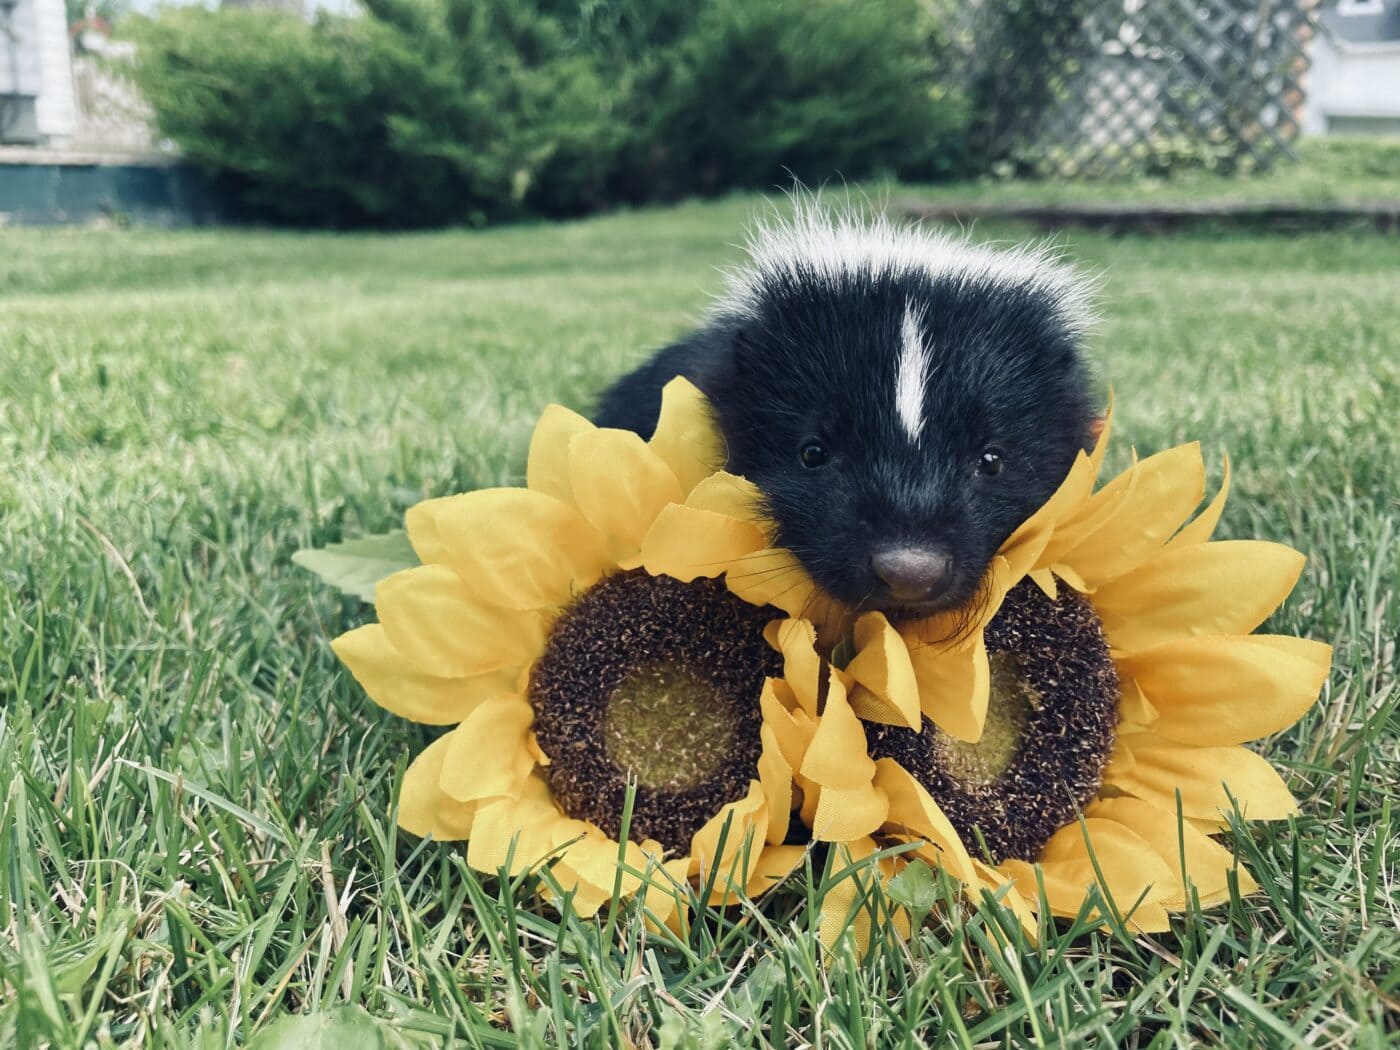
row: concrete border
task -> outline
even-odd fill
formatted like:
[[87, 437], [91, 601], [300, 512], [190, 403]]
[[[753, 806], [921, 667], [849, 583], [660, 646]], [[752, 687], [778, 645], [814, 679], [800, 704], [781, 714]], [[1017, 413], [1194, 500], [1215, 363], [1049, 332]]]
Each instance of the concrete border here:
[[1293, 232], [1367, 227], [1383, 233], [1400, 233], [1400, 199], [1345, 202], [1318, 202], [1298, 200], [1235, 201], [1195, 203], [1107, 203], [1013, 204], [906, 201], [901, 210], [912, 217], [926, 220], [965, 222], [980, 219], [1000, 219], [1020, 221], [1051, 229], [1072, 227], [1128, 233], [1165, 233], [1200, 227], [1216, 227], [1275, 230]]

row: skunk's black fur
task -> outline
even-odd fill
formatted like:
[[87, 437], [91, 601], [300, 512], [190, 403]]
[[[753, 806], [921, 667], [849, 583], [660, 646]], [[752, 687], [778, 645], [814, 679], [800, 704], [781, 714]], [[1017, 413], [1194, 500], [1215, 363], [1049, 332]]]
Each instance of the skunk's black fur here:
[[[1058, 487], [1078, 450], [1089, 445], [1096, 411], [1078, 343], [1088, 316], [1083, 284], [1042, 250], [993, 251], [947, 237], [829, 214], [810, 204], [789, 222], [755, 231], [746, 264], [730, 275], [728, 291], [701, 328], [618, 381], [601, 399], [595, 421], [649, 435], [658, 417], [661, 387], [676, 374], [688, 376], [711, 398], [728, 448], [728, 469], [754, 481], [777, 528], [777, 543], [792, 550], [823, 589], [846, 603], [907, 618], [968, 604], [998, 546]], [[927, 593], [912, 602], [887, 585], [872, 559], [890, 549], [934, 552], [946, 569]], [[987, 451], [1000, 451], [1001, 470], [991, 474]]]

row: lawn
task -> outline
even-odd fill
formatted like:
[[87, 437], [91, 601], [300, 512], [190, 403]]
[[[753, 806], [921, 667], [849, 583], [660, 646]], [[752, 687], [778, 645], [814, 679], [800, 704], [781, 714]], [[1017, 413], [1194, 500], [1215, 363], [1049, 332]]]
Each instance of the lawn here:
[[1199, 437], [1215, 470], [1228, 450], [1236, 473], [1222, 532], [1283, 540], [1310, 554], [1301, 585], [1269, 628], [1335, 642], [1336, 668], [1317, 708], [1267, 747], [1303, 804], [1299, 819], [1251, 828], [1230, 841], [1264, 888], [1240, 904], [1179, 919], [1171, 933], [1139, 940], [1050, 926], [1039, 941], [996, 950], [997, 915], [948, 900], [907, 948], [886, 943], [861, 965], [846, 955], [823, 967], [805, 913], [808, 875], [754, 909], [707, 916], [679, 949], [644, 936], [629, 912], [585, 922], [527, 906], [529, 887], [473, 876], [455, 845], [421, 844], [395, 832], [388, 814], [406, 761], [432, 734], [380, 712], [339, 669], [327, 641], [372, 611], [332, 595], [288, 561], [295, 548], [392, 528], [418, 498], [520, 480], [528, 431], [545, 402], [584, 406], [608, 378], [681, 329], [704, 305], [755, 201], [746, 199], [552, 226], [385, 237], [194, 231], [0, 231], [0, 1045], [232, 1045], [272, 1032], [279, 1046], [307, 1045], [278, 1018], [356, 1001], [392, 1026], [346, 1021], [370, 1047], [454, 1037], [466, 1046], [930, 1045], [1381, 1046], [1400, 1025], [1400, 687], [1396, 678], [1400, 415], [1400, 238], [1360, 235], [1066, 239], [1068, 255], [1103, 274], [1103, 322], [1092, 347], [1121, 424], [1117, 461]]

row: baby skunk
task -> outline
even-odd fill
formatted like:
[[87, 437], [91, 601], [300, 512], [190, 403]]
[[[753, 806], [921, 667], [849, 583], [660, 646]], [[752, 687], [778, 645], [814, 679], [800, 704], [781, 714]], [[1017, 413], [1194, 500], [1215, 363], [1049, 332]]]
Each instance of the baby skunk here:
[[650, 436], [658, 419], [661, 387], [676, 374], [687, 376], [712, 400], [728, 449], [727, 469], [755, 482], [777, 530], [777, 543], [791, 550], [825, 591], [851, 606], [909, 620], [970, 603], [1000, 543], [1054, 492], [1080, 449], [1091, 445], [1097, 415], [1078, 343], [1090, 318], [1085, 286], [1043, 249], [992, 250], [950, 237], [829, 212], [808, 202], [788, 221], [756, 228], [749, 240], [747, 261], [728, 275], [728, 288], [700, 329], [616, 382], [602, 397], [594, 421]]

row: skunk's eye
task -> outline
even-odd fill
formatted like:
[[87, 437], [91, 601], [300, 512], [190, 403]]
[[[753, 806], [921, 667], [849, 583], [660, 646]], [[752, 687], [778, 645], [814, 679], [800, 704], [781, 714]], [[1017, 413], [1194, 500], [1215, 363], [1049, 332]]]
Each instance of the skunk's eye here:
[[982, 451], [977, 464], [977, 473], [986, 476], [991, 476], [1000, 473], [1004, 465], [1004, 454], [1001, 449], [994, 446], [989, 446]]
[[828, 450], [819, 440], [808, 440], [800, 450], [800, 459], [803, 466], [809, 469], [816, 469], [822, 467], [829, 461], [830, 455]]

